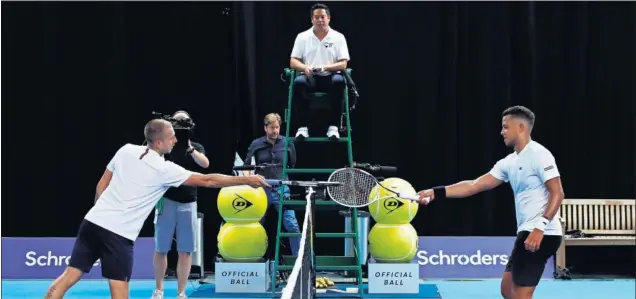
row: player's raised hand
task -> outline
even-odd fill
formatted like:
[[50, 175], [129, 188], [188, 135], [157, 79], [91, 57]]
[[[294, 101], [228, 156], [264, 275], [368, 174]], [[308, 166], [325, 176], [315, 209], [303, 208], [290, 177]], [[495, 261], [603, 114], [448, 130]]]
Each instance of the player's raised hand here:
[[266, 182], [265, 178], [260, 175], [252, 175], [246, 177], [247, 181], [248, 181], [247, 184], [255, 188], [262, 187], [271, 187], [271, 185]]
[[433, 189], [428, 189], [417, 192], [419, 199], [419, 203], [425, 205], [427, 205], [434, 200], [434, 193]]

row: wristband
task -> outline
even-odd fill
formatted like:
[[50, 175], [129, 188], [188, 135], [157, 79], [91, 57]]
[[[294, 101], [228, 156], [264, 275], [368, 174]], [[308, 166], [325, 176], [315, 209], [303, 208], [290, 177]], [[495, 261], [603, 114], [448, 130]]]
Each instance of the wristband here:
[[541, 231], [544, 231], [546, 227], [550, 221], [546, 218], [545, 217], [541, 217], [536, 221], [535, 228]]
[[446, 191], [445, 186], [438, 186], [433, 188], [434, 194], [434, 199], [436, 200], [441, 199], [445, 199], [446, 197]]

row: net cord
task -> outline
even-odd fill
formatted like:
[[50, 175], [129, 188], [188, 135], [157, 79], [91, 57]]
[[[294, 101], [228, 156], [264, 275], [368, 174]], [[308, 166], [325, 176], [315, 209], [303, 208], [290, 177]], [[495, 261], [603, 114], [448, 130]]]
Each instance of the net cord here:
[[300, 271], [302, 267], [303, 259], [305, 252], [305, 246], [304, 246], [308, 232], [308, 227], [309, 218], [311, 210], [311, 197], [314, 192], [312, 188], [309, 188], [309, 192], [306, 196], [306, 205], [305, 216], [303, 222], [303, 231], [301, 237], [300, 243], [301, 245], [299, 249], [298, 255], [288, 281], [287, 285], [283, 288], [282, 292], [281, 299], [292, 299], [293, 292], [297, 280], [300, 275]]

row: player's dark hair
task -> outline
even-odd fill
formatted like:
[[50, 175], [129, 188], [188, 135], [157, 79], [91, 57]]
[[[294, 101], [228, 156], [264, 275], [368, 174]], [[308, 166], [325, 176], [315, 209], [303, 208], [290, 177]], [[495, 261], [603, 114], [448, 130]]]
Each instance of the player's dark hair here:
[[330, 16], [331, 16], [330, 10], [327, 5], [319, 3], [312, 5], [310, 12], [310, 17], [313, 17], [313, 14], [316, 9], [323, 9], [325, 10], [327, 15]]
[[531, 130], [534, 125], [535, 121], [535, 114], [529, 109], [523, 106], [513, 106], [503, 111], [502, 116], [503, 117], [509, 115], [520, 118], [525, 119], [528, 123], [530, 127]]

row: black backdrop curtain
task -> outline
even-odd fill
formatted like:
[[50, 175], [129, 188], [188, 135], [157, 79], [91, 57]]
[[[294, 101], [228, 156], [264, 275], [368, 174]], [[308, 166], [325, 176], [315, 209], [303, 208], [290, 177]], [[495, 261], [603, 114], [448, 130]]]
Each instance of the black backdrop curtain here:
[[[232, 4], [220, 2], [162, 3], [123, 3], [119, 2], [89, 3], [68, 2], [64, 3], [4, 3], [2, 7], [2, 30], [3, 166], [3, 236], [75, 236], [80, 221], [93, 204], [95, 187], [108, 162], [119, 147], [128, 142], [138, 144], [143, 143], [143, 125], [152, 118], [151, 111], [169, 113], [183, 109], [191, 114], [196, 124], [194, 140], [204, 145], [211, 162], [209, 172], [230, 173], [237, 147], [237, 112], [235, 53], [233, 46], [233, 20], [229, 12]], [[215, 198], [219, 190], [202, 188], [199, 192], [199, 210], [205, 214], [206, 232], [213, 236], [217, 234], [219, 221]], [[153, 236], [152, 215], [142, 230], [140, 236]], [[205, 238], [205, 248], [216, 249], [216, 237]], [[205, 263], [211, 268], [216, 252], [212, 252]]]
[[[332, 27], [347, 36], [353, 75], [362, 95], [353, 117], [354, 157], [356, 161], [396, 165], [401, 176], [419, 189], [480, 176], [508, 152], [499, 136], [501, 111], [511, 105], [527, 105], [538, 115], [533, 138], [553, 151], [562, 175], [567, 198], [634, 198], [635, 140], [636, 8], [633, 3], [556, 3], [552, 2], [506, 3], [438, 3], [434, 2], [384, 3], [332, 2]], [[262, 134], [262, 117], [268, 112], [284, 113], [288, 86], [279, 79], [283, 68], [287, 66], [295, 35], [309, 28], [309, 2], [110, 3], [2, 3], [4, 137], [5, 160], [3, 236], [73, 236], [83, 215], [92, 205], [95, 184], [115, 150], [125, 142], [141, 143], [141, 129], [152, 111], [171, 112], [181, 108], [190, 111], [198, 124], [196, 139], [205, 145], [211, 160], [210, 172], [229, 173], [235, 150], [244, 156], [250, 140]], [[447, 200], [421, 209], [412, 223], [422, 235], [513, 235], [516, 227], [512, 192], [507, 185], [465, 200]], [[215, 203], [217, 190], [202, 190], [198, 208], [206, 214], [206, 267], [212, 269], [219, 219]], [[299, 167], [337, 167], [344, 164], [345, 147], [299, 147]], [[317, 231], [341, 231], [342, 221], [330, 221], [331, 213], [316, 217]], [[326, 240], [316, 249], [329, 254], [341, 254], [340, 240]], [[149, 218], [141, 236], [153, 235]], [[339, 158], [326, 159], [325, 151]]]

